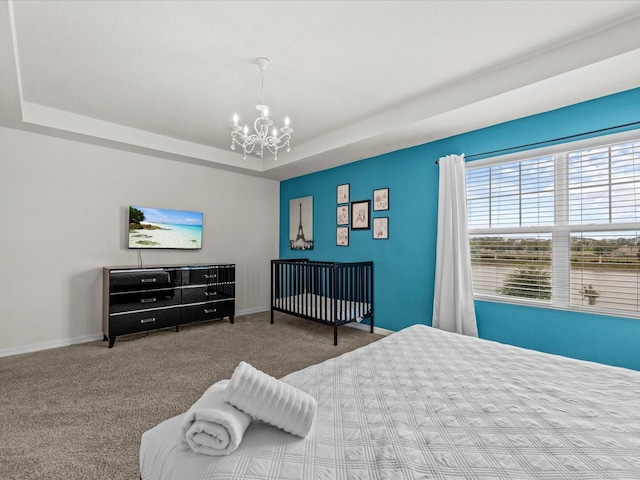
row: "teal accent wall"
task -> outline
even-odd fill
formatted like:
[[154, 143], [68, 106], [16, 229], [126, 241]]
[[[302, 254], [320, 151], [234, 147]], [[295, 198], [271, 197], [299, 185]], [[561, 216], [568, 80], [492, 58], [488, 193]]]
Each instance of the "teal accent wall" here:
[[[438, 158], [453, 153], [469, 155], [564, 137], [640, 121], [640, 88], [496, 125], [282, 182], [280, 186], [280, 258], [306, 258], [331, 261], [374, 261], [375, 289], [375, 326], [395, 331], [416, 323], [431, 324], [434, 285], [438, 186], [438, 167], [434, 164]], [[518, 306], [496, 302], [476, 301], [479, 334], [483, 338], [557, 354], [640, 370], [640, 320], [594, 315], [550, 309]], [[372, 217], [389, 217], [389, 240], [373, 240], [371, 230], [350, 230], [350, 246], [336, 247], [336, 188], [343, 183], [350, 183], [350, 201], [372, 200], [373, 189], [390, 188], [389, 211], [371, 212]], [[313, 195], [314, 249], [302, 252], [289, 250], [289, 200]], [[590, 135], [595, 136], [614, 133], [640, 127], [636, 125]]]

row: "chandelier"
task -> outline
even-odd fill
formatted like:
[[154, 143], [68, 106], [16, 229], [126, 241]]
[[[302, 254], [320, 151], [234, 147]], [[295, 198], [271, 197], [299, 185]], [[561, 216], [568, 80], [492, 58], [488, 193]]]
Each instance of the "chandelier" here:
[[234, 113], [233, 122], [230, 126], [232, 139], [231, 144], [231, 149], [235, 151], [236, 145], [242, 148], [244, 160], [248, 154], [255, 153], [256, 156], [263, 158], [265, 148], [274, 155], [274, 161], [277, 160], [277, 154], [279, 149], [285, 148], [288, 153], [290, 150], [290, 140], [293, 130], [289, 125], [289, 118], [286, 116], [284, 126], [279, 129], [280, 135], [278, 135], [278, 130], [274, 127], [270, 135], [269, 129], [274, 123], [269, 117], [269, 107], [264, 104], [263, 94], [264, 92], [264, 72], [271, 62], [265, 57], [260, 57], [254, 60], [261, 72], [261, 90], [260, 103], [255, 108], [260, 112], [260, 116], [254, 121], [254, 133], [249, 134], [249, 129], [246, 124], [242, 128], [238, 123], [238, 115]]

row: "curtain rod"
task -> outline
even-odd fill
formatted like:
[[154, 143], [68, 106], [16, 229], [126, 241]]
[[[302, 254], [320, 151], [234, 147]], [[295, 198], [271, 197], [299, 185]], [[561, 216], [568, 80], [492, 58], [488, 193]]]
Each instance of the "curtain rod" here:
[[[581, 133], [571, 135], [537, 142], [490, 151], [465, 156], [465, 161], [471, 158], [487, 155], [506, 152], [523, 148], [539, 146], [564, 140], [568, 140], [580, 137], [622, 128], [640, 125], [640, 121], [638, 121], [629, 123]], [[434, 164], [440, 164], [437, 159]]]

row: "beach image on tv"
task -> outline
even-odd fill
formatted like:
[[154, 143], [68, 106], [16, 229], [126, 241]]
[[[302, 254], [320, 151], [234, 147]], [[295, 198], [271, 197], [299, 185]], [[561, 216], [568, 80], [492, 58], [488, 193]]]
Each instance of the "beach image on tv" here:
[[203, 214], [199, 212], [184, 211], [130, 206], [129, 213], [129, 237], [128, 244], [129, 248], [162, 248], [185, 249], [200, 249], [202, 245], [202, 232]]

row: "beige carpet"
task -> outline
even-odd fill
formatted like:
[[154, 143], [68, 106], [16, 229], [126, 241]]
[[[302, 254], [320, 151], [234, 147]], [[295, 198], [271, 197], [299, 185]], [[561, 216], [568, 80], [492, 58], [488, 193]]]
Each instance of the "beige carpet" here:
[[269, 324], [269, 312], [237, 317], [234, 326], [226, 320], [183, 327], [177, 334], [174, 330], [157, 331], [145, 336], [131, 336], [117, 339], [113, 349], [107, 349], [107, 342], [94, 342], [8, 357], [0, 358], [0, 479], [139, 479], [138, 452], [142, 433], [162, 421], [187, 410], [213, 382], [230, 377], [239, 362], [245, 361], [278, 378], [289, 373], [367, 344], [382, 337], [362, 330], [346, 327], [339, 328], [339, 346], [333, 347], [333, 329], [329, 326], [276, 313], [275, 325]]

